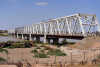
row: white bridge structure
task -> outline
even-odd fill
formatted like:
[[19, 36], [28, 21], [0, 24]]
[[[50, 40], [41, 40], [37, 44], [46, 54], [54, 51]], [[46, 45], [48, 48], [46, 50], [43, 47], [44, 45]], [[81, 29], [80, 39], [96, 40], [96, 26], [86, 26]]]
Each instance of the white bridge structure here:
[[68, 16], [67, 16], [55, 19], [49, 19], [49, 21], [43, 21], [39, 23], [34, 24], [25, 26], [12, 29], [8, 30], [8, 34], [9, 34], [15, 37], [25, 39], [26, 36], [30, 41], [34, 40], [34, 37], [36, 37], [36, 40], [39, 41], [40, 41], [40, 37], [44, 37], [44, 43], [50, 43], [50, 39], [54, 39], [53, 40], [54, 43], [58, 43], [59, 39], [59, 38], [63, 38], [76, 39], [83, 39], [85, 37], [91, 36], [95, 36], [96, 31], [100, 32], [100, 29], [99, 24], [96, 17], [96, 14], [76, 14]]

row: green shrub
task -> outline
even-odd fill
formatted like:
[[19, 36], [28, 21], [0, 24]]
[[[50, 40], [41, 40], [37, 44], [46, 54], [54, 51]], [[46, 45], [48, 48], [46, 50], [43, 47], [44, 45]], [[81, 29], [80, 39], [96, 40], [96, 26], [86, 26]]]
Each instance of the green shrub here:
[[8, 47], [9, 49], [18, 48], [29, 48], [31, 45], [28, 43], [24, 43], [26, 44], [20, 44], [12, 45]]
[[15, 48], [20, 48], [20, 44], [15, 44], [17, 45], [11, 45]]
[[16, 43], [21, 43], [21, 41], [17, 41]]
[[[39, 53], [39, 58], [51, 58], [49, 56], [44, 54], [45, 53]], [[38, 58], [38, 54], [37, 54], [32, 57]]]
[[43, 48], [46, 50], [50, 50], [52, 48], [48, 47]]
[[42, 49], [39, 47], [35, 48], [38, 49]]
[[8, 53], [8, 50], [4, 49], [2, 50], [7, 53]]
[[29, 53], [34, 53], [35, 54], [39, 52], [35, 49], [33, 50]]
[[49, 55], [55, 55], [54, 49], [50, 49], [47, 53]]
[[67, 44], [67, 43], [66, 39], [64, 39], [60, 42], [64, 45]]
[[26, 44], [25, 42], [25, 47], [31, 47], [31, 46], [28, 41]]
[[60, 53], [56, 53], [56, 56], [66, 56], [66, 53], [62, 52], [58, 52]]
[[71, 45], [75, 44], [75, 42], [68, 42], [68, 44], [72, 44]]
[[5, 43], [14, 43], [14, 41], [10, 41], [10, 40]]
[[9, 35], [0, 34], [0, 36], [7, 36]]
[[63, 46], [61, 45], [57, 45], [57, 47]]
[[46, 46], [42, 44], [41, 47], [46, 47]]
[[6, 48], [10, 49], [14, 49], [14, 47], [12, 46], [10, 46]]
[[37, 44], [41, 44], [43, 42], [39, 41], [36, 41]]
[[23, 45], [20, 45], [20, 48], [25, 48], [27, 46]]
[[5, 61], [7, 59], [0, 57], [0, 61]]
[[52, 55], [61, 56], [66, 56], [66, 53], [63, 52], [59, 49], [50, 49], [47, 53], [48, 55]]
[[33, 47], [37, 47], [36, 43], [34, 46], [33, 44]]
[[1, 48], [0, 47], [0, 52], [4, 52], [8, 53], [8, 50]]
[[45, 53], [44, 49], [43, 49], [39, 51], [42, 53]]

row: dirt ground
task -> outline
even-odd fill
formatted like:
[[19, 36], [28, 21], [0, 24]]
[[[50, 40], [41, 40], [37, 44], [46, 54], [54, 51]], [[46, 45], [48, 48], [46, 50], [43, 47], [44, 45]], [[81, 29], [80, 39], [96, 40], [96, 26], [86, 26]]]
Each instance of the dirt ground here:
[[[85, 39], [84, 39], [81, 41], [72, 46], [67, 46], [69, 47], [62, 46], [58, 48], [57, 46], [49, 45], [45, 45], [54, 49], [59, 49], [66, 53], [68, 55], [66, 56], [56, 56], [56, 63], [59, 63], [59, 61], [63, 63], [66, 61], [67, 64], [71, 64], [71, 52], [72, 54], [72, 59], [73, 63], [77, 65], [78, 64], [80, 64], [78, 63], [85, 59], [86, 60], [88, 61], [88, 64], [91, 64], [93, 59], [98, 57], [96, 56], [99, 55], [100, 55], [100, 51], [99, 49], [97, 50], [98, 47], [100, 47], [100, 41], [99, 43], [100, 38], [94, 38], [95, 37], [88, 39], [89, 38]], [[9, 53], [8, 55], [8, 59], [9, 61], [13, 60], [14, 62], [19, 61], [21, 61], [21, 59], [27, 60], [29, 63], [36, 64], [32, 67], [45, 67], [37, 64], [36, 63], [37, 60], [38, 62], [38, 58], [34, 58], [34, 56], [33, 58], [34, 54], [30, 53], [30, 51], [35, 49], [37, 47], [32, 47], [30, 48], [19, 48], [9, 49], [5, 48], [7, 49]], [[55, 59], [55, 56], [50, 56], [50, 58], [39, 58], [39, 63], [41, 64], [46, 63], [46, 62], [50, 64], [54, 63]], [[0, 53], [0, 56], [6, 58], [7, 58], [7, 54], [3, 53]], [[39, 50], [40, 50], [44, 48], [45, 47], [41, 47], [41, 49], [36, 49]], [[97, 49], [95, 51], [91, 50], [93, 49]], [[87, 67], [92, 67], [92, 66], [84, 66]], [[81, 66], [75, 66], [78, 67], [83, 67]], [[83, 47], [85, 49], [80, 49]], [[68, 67], [72, 67], [74, 66], [70, 66]], [[90, 41], [95, 40], [92, 42]], [[48, 50], [44, 51], [47, 52], [47, 51]], [[96, 67], [94, 65], [93, 67]], [[23, 52], [23, 56], [22, 54]]]
[[18, 66], [12, 65], [0, 65], [0, 67], [16, 67]]
[[[16, 62], [16, 61], [20, 61], [23, 57], [23, 59], [26, 60], [31, 63], [36, 63], [34, 62], [38, 60], [38, 58], [34, 58], [34, 56], [33, 58], [34, 54], [29, 52], [37, 47], [33, 47], [31, 48], [21, 48], [7, 49], [9, 53], [8, 56], [8, 60], [12, 60]], [[62, 61], [63, 62], [67, 61], [65, 62], [70, 63], [71, 61], [71, 52], [73, 56], [72, 55], [73, 61], [79, 62], [83, 60], [84, 60], [84, 53], [83, 55], [84, 50], [76, 49], [72, 49], [68, 47], [63, 47], [63, 46], [58, 49], [60, 49], [66, 53], [67, 53], [67, 56], [57, 56], [56, 58], [56, 62]], [[45, 62], [52, 63], [55, 61], [55, 56], [50, 56], [50, 58], [39, 58], [39, 62], [41, 63]], [[86, 54], [86, 60], [88, 57], [88, 60], [93, 60], [94, 52], [90, 50], [85, 50], [87, 51]], [[0, 53], [0, 56], [6, 58], [7, 58], [7, 54], [3, 53]], [[54, 47], [51, 45], [51, 47], [55, 48], [55, 49], [58, 48], [54, 46]], [[42, 48], [37, 50], [40, 50], [44, 48], [42, 47], [40, 47]], [[23, 52], [23, 56], [22, 55]], [[46, 51], [47, 53], [47, 50]], [[96, 52], [95, 53], [96, 55]]]
[[9, 34], [6, 33], [0, 33], [0, 34], [7, 35]]

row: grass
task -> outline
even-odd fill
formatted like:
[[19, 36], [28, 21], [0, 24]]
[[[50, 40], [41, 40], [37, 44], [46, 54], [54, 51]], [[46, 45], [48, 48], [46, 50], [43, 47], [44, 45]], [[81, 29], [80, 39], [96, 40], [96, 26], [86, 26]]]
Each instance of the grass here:
[[9, 35], [0, 34], [0, 36], [7, 36]]
[[30, 52], [30, 53], [34, 53], [35, 54], [39, 52], [35, 49], [31, 51]]
[[42, 44], [41, 47], [46, 47], [46, 46]]
[[44, 49], [43, 49], [39, 51], [42, 53], [45, 53]]
[[52, 48], [48, 47], [43, 48], [46, 50], [50, 50]]
[[34, 46], [33, 44], [33, 47], [37, 47], [36, 43]]
[[59, 49], [50, 49], [47, 53], [48, 55], [52, 55], [61, 56], [66, 56], [67, 54], [63, 52]]
[[12, 46], [10, 46], [6, 48], [10, 49], [14, 49], [14, 47]]
[[[43, 53], [39, 53], [39, 58], [51, 58], [49, 56]], [[38, 58], [38, 54], [36, 54], [32, 57]]]
[[0, 57], [0, 61], [5, 61], [7, 59]]
[[19, 44], [12, 45], [6, 48], [10, 49], [19, 48], [30, 48], [32, 45], [28, 43], [22, 44], [17, 43]]
[[39, 47], [35, 48], [38, 49], [42, 49]]
[[8, 50], [1, 48], [0, 47], [0, 52], [4, 52], [8, 53]]
[[10, 41], [10, 40], [5, 43], [14, 43], [14, 41]]

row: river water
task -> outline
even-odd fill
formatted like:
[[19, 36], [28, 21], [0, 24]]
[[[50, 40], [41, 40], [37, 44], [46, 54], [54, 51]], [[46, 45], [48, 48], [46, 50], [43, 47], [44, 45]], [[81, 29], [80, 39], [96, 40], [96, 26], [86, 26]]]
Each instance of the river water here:
[[11, 41], [23, 41], [21, 39], [13, 38], [9, 36], [0, 36], [0, 42], [4, 42]]
[[[4, 42], [11, 41], [24, 41], [21, 39], [13, 38], [9, 36], [0, 36], [0, 42]], [[69, 42], [78, 42], [80, 40], [68, 39], [66, 40]], [[40, 41], [42, 41], [43, 43], [44, 38], [42, 37], [41, 36]], [[62, 38], [60, 38], [59, 41], [59, 43], [64, 39]], [[50, 42], [52, 43], [54, 41], [51, 40]], [[36, 39], [35, 38], [35, 40], [36, 40]]]

